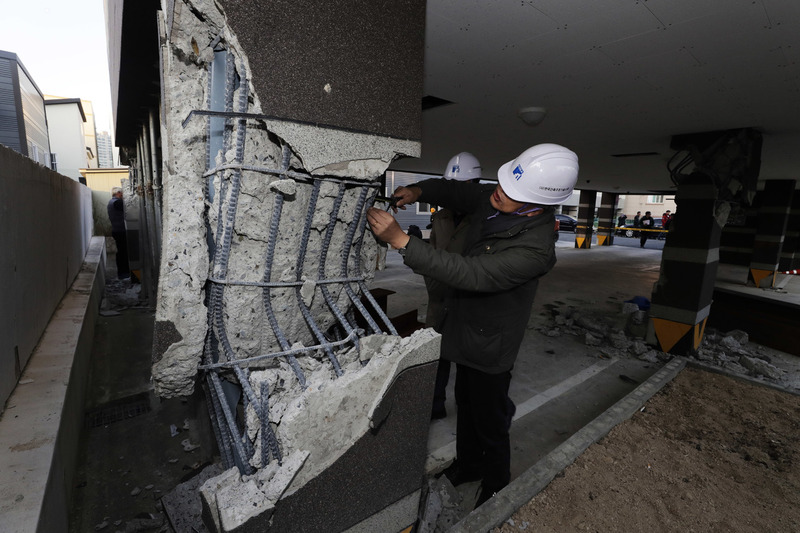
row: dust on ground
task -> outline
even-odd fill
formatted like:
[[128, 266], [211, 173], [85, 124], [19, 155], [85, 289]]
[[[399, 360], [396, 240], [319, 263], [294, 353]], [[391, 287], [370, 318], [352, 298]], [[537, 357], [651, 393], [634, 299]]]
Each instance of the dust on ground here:
[[800, 397], [702, 370], [687, 368], [647, 402], [642, 410], [616, 427], [605, 437], [589, 448], [543, 490], [495, 531], [505, 533], [524, 531], [549, 532], [586, 531], [688, 531], [751, 532], [800, 530]]

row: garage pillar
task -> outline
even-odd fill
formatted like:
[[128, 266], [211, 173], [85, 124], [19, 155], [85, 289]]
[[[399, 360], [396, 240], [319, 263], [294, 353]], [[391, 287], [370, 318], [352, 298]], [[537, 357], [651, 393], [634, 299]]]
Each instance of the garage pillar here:
[[597, 243], [600, 246], [609, 246], [613, 244], [614, 236], [614, 231], [616, 219], [616, 207], [618, 198], [618, 194], [614, 193], [610, 193], [602, 192], [600, 206], [598, 210], [598, 220]]
[[581, 190], [579, 199], [578, 220], [576, 231], [575, 244], [575, 248], [583, 249], [587, 249], [591, 248], [593, 222], [597, 199], [597, 191], [589, 190]]
[[748, 267], [752, 258], [758, 214], [757, 204], [758, 195], [751, 206], [734, 205], [726, 223], [722, 230], [720, 246], [720, 263]]
[[700, 173], [694, 173], [679, 184], [675, 200], [678, 206], [678, 214], [670, 225], [670, 235], [663, 250], [660, 276], [653, 290], [647, 341], [658, 346], [662, 351], [677, 354], [686, 354], [696, 350], [702, 340], [706, 321], [710, 311], [719, 258], [719, 247], [721, 228], [714, 215], [717, 190], [710, 177]]
[[800, 269], [800, 190], [796, 189], [793, 194], [793, 198], [786, 229], [783, 249], [780, 257], [779, 268], [780, 271], [787, 271]]
[[756, 231], [748, 279], [748, 283], [753, 282], [756, 287], [770, 287], [774, 285], [783, 247], [785, 235], [795, 189], [795, 180], [767, 180], [763, 191], [759, 193], [760, 198]]

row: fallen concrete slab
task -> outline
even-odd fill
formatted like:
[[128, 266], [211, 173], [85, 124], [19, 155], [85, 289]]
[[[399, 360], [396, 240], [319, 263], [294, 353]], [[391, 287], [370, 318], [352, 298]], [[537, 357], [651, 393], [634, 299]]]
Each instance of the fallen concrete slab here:
[[206, 528], [218, 532], [276, 531], [286, 532], [343, 531], [367, 520], [374, 524], [377, 516], [397, 506], [407, 511], [386, 514], [386, 531], [398, 530], [415, 523], [427, 452], [426, 445], [440, 337], [432, 330], [425, 328], [404, 339], [390, 336], [374, 336], [363, 339], [371, 358], [360, 371], [346, 373], [335, 382], [307, 389], [293, 401], [275, 427], [276, 436], [283, 446], [284, 458], [279, 468], [276, 463], [265, 464], [253, 476], [242, 476], [235, 467], [209, 480], [201, 488]]

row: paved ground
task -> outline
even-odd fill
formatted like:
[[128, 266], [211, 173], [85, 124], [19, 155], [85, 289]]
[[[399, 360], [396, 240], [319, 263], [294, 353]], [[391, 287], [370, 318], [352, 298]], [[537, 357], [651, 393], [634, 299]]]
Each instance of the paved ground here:
[[[163, 401], [152, 396], [149, 374], [153, 311], [136, 304], [136, 289], [116, 281], [110, 269], [106, 308], [98, 323], [88, 396], [87, 422], [82, 432], [85, 452], [78, 477], [70, 531], [167, 531], [159, 498], [182, 480], [190, 478], [212, 459], [214, 444], [200, 397]], [[544, 333], [552, 324], [553, 309], [573, 308], [602, 314], [621, 328], [628, 317], [621, 314], [622, 303], [634, 296], [649, 296], [658, 274], [661, 256], [660, 249], [617, 246], [576, 250], [569, 234], [563, 234], [558, 244], [558, 264], [542, 281], [533, 314], [514, 372], [510, 394], [519, 408], [512, 427], [512, 478], [520, 475], [661, 368], [661, 364], [604, 354], [597, 347], [587, 346], [583, 337], [566, 334], [549, 335]], [[403, 265], [397, 252], [389, 251], [386, 270], [377, 273], [372, 285], [397, 291], [389, 297], [389, 317], [416, 309], [424, 317], [426, 297], [423, 281]], [[455, 422], [451, 380], [448, 409], [450, 417], [431, 423], [428, 470], [439, 470], [454, 456]], [[461, 491], [466, 500], [478, 487], [467, 485]], [[111, 421], [97, 423], [99, 414], [109, 414]]]

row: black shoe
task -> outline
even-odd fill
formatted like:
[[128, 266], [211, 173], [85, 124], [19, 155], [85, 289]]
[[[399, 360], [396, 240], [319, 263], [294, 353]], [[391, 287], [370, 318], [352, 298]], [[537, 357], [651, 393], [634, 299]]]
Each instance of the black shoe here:
[[476, 509], [491, 498], [495, 496], [497, 492], [487, 489], [483, 488], [475, 504], [474, 509]]
[[482, 486], [480, 495], [476, 501], [474, 509], [476, 509], [491, 498], [495, 496], [503, 487], [494, 489]]
[[435, 477], [446, 476], [454, 487], [469, 482], [482, 480], [483, 476], [477, 468], [462, 468], [457, 460]]
[[447, 413], [445, 408], [444, 406], [438, 407], [440, 406], [434, 406], [432, 410], [431, 419], [432, 420], [442, 419], [447, 417]]

